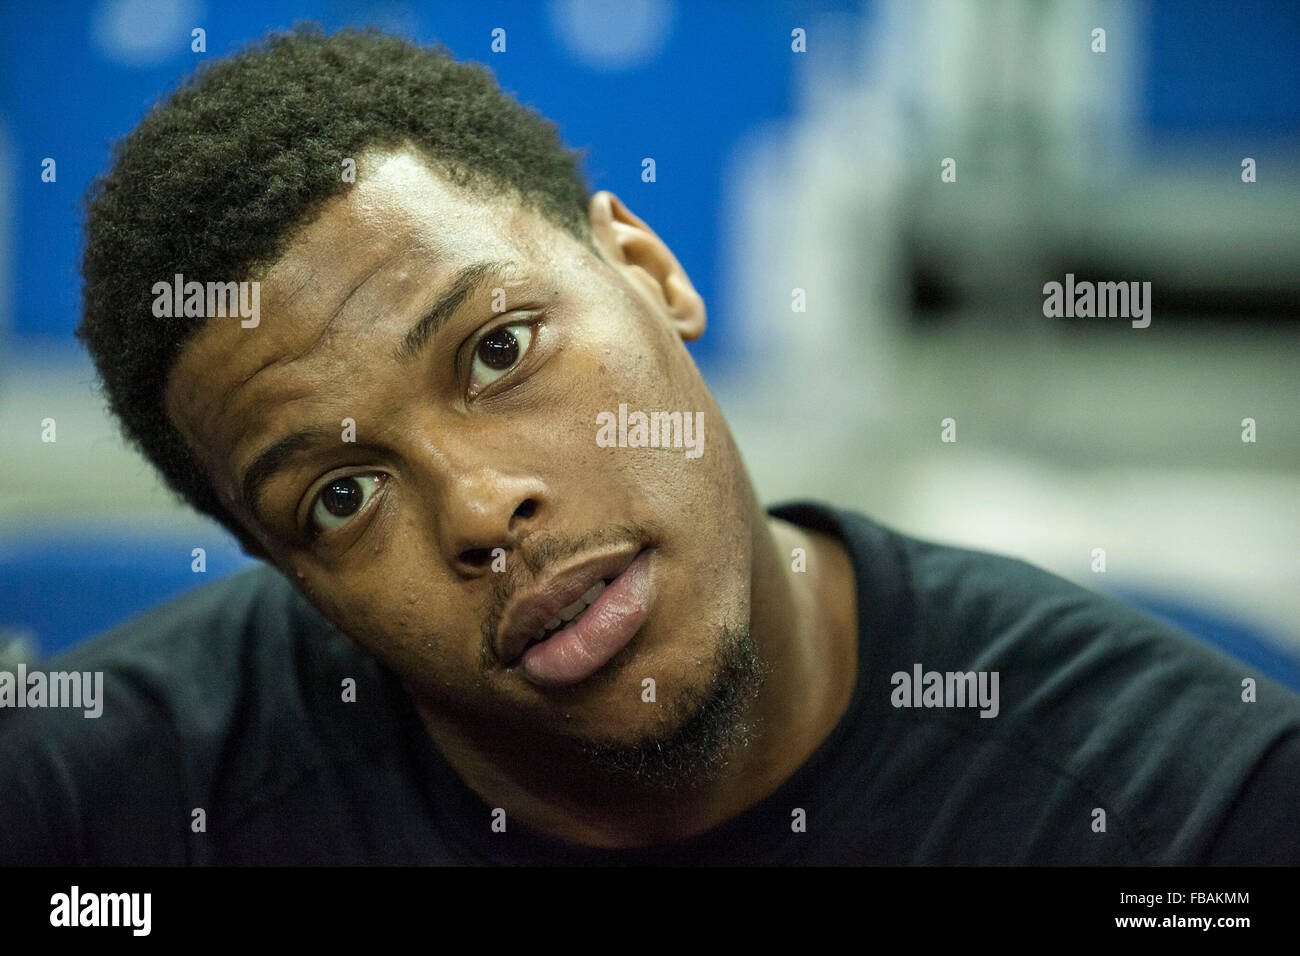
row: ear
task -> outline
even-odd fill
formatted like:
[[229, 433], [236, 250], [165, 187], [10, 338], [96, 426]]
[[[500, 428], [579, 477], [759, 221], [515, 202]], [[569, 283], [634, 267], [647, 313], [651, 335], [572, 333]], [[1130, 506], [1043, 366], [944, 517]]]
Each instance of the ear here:
[[664, 311], [683, 341], [694, 341], [702, 336], [706, 323], [706, 311], [703, 301], [684, 270], [664, 242], [611, 192], [602, 190], [593, 194], [589, 203], [589, 220], [597, 247], [611, 266], [624, 272], [635, 287], [644, 291], [655, 305]]

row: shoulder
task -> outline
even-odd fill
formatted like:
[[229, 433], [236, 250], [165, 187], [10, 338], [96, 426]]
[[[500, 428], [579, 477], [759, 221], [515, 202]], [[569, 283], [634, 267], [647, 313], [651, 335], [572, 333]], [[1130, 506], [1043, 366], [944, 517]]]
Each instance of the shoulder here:
[[1055, 768], [1063, 781], [1094, 797], [1113, 829], [1121, 827], [1138, 860], [1151, 863], [1300, 862], [1300, 818], [1293, 795], [1300, 791], [1300, 696], [1210, 644], [1125, 604], [1018, 559], [893, 536], [907, 570], [914, 608], [916, 658], [940, 671], [985, 671], [999, 674], [1001, 712], [992, 729], [975, 728], [1038, 764]]
[[895, 675], [986, 675], [997, 693], [996, 716], [986, 720], [972, 709], [888, 711], [891, 718], [924, 723], [941, 745], [967, 755], [961, 767], [997, 766], [1001, 780], [963, 780], [992, 799], [1034, 779], [1036, 819], [1059, 819], [1090, 834], [1088, 814], [1105, 809], [1109, 834], [1120, 834], [1128, 848], [1118, 856], [1146, 863], [1300, 862], [1300, 815], [1294, 795], [1300, 791], [1300, 696], [1217, 648], [1120, 601], [1078, 585], [1019, 559], [915, 539], [851, 511], [833, 513], [858, 567], [864, 606], [873, 696], [893, 693]]
[[88, 698], [81, 708], [59, 707], [6, 708], [0, 712], [0, 804], [11, 837], [3, 855], [6, 862], [187, 862], [202, 854], [191, 842], [193, 811], [236, 813], [267, 787], [306, 774], [319, 759], [318, 713], [324, 700], [338, 700], [338, 682], [325, 686], [333, 671], [357, 674], [365, 666], [273, 568], [262, 565], [188, 593], [62, 655], [28, 668], [47, 674], [80, 674]]

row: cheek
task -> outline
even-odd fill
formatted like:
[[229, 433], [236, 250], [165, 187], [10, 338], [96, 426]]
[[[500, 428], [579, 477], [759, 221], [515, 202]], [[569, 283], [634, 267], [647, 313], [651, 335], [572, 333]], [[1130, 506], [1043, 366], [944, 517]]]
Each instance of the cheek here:
[[688, 353], [669, 328], [647, 317], [631, 315], [618, 326], [602, 323], [590, 328], [591, 344], [569, 356], [565, 377], [585, 383], [578, 393], [585, 421], [580, 441], [595, 446], [596, 416], [604, 411], [617, 417], [620, 404], [627, 404], [627, 411], [701, 413], [704, 431], [700, 457], [688, 458], [685, 448], [599, 448], [590, 462], [609, 488], [611, 473], [615, 473], [612, 489], [665, 534], [660, 546], [681, 574], [677, 592], [699, 607], [716, 605], [720, 595], [734, 595], [736, 604], [726, 609], [743, 617], [747, 606], [751, 495], [736, 448], [720, 412]]
[[451, 680], [474, 669], [481, 642], [479, 608], [466, 605], [467, 594], [443, 581], [435, 566], [404, 538], [390, 543], [365, 569], [340, 575], [319, 570], [305, 572], [304, 583], [308, 585], [315, 605], [331, 624], [361, 648], [400, 674], [436, 675], [439, 679]]

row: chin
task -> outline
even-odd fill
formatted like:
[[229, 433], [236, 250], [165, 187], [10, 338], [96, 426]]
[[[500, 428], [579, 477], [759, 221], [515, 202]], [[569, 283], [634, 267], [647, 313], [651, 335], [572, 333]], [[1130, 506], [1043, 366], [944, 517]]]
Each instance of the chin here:
[[654, 702], [644, 699], [636, 669], [623, 668], [628, 677], [617, 682], [626, 694], [636, 693], [629, 702], [584, 720], [566, 720], [561, 734], [590, 770], [613, 781], [662, 791], [703, 784], [724, 774], [729, 758], [748, 745], [755, 728], [750, 710], [768, 673], [747, 628], [736, 626], [721, 628], [710, 667], [692, 663], [678, 669], [684, 675], [679, 683], [656, 680]]

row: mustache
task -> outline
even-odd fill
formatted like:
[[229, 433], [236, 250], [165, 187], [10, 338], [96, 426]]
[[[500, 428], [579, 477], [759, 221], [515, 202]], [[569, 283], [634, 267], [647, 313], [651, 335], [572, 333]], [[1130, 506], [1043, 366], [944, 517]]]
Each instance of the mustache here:
[[554, 567], [585, 552], [626, 544], [647, 545], [651, 539], [647, 528], [637, 523], [623, 523], [600, 528], [578, 536], [569, 536], [540, 532], [528, 535], [520, 546], [507, 555], [504, 571], [494, 573], [482, 623], [483, 657], [484, 667], [490, 666], [493, 644], [506, 610], [515, 595], [530, 586]]

